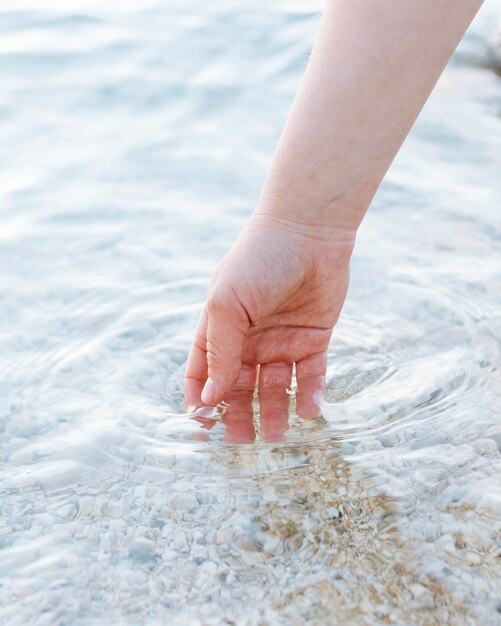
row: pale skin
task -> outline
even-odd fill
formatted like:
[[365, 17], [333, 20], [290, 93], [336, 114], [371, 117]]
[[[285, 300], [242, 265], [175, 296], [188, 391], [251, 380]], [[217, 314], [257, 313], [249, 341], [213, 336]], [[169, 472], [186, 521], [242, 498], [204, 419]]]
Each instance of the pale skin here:
[[217, 404], [224, 399], [229, 406], [225, 419], [228, 441], [252, 441], [254, 437], [251, 400], [257, 383], [261, 415], [261, 431], [265, 440], [278, 440], [287, 427], [289, 397], [285, 390], [291, 385], [294, 365], [297, 385], [297, 412], [303, 419], [318, 416], [325, 383], [328, 343], [345, 301], [349, 280], [349, 267], [357, 230], [385, 174], [448, 61], [482, 2], [478, 0], [328, 0], [313, 50], [275, 154], [263, 192], [253, 216], [212, 277], [208, 298], [198, 325], [185, 372], [185, 400], [188, 408]]

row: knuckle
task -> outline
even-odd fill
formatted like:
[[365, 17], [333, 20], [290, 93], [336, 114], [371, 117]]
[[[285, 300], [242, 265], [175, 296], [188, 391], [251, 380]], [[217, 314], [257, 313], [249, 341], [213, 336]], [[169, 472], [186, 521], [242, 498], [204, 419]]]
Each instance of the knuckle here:
[[221, 341], [214, 339], [209, 339], [207, 343], [207, 363], [209, 370], [215, 370], [220, 372], [228, 368], [228, 364], [231, 359], [225, 346], [221, 345]]
[[209, 315], [219, 311], [224, 310], [231, 309], [231, 298], [228, 297], [226, 290], [219, 288], [215, 288], [211, 287], [209, 293], [207, 301], [207, 308]]
[[206, 306], [209, 319], [213, 322], [224, 322], [226, 327], [239, 332], [243, 332], [249, 325], [248, 318], [244, 309], [236, 296], [231, 289], [218, 289], [209, 292]]
[[208, 340], [207, 345], [207, 362], [210, 367], [218, 365], [221, 359], [220, 356], [220, 351], [213, 340]]

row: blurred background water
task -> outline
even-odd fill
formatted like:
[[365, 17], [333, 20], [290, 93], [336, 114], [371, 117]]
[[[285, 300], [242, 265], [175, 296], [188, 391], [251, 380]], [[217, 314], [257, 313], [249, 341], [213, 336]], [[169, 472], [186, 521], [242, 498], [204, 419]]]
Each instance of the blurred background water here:
[[291, 407], [290, 428], [283, 442], [262, 442], [256, 405], [256, 443], [232, 446], [220, 412], [194, 418], [183, 414], [181, 386], [184, 363], [210, 274], [252, 211], [317, 28], [321, 3], [306, 0], [241, 2], [174, 0], [3, 1], [0, 11], [0, 622], [6, 626], [293, 624], [501, 624], [501, 371], [501, 81], [485, 64], [487, 44], [501, 18], [501, 8], [495, 0], [486, 2], [395, 162], [361, 230], [352, 269], [352, 289], [331, 345], [324, 419], [301, 423]]

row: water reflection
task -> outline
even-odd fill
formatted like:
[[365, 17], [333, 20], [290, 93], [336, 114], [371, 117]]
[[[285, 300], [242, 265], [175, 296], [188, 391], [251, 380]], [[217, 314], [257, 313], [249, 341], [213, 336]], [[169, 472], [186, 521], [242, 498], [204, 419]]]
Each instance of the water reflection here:
[[187, 353], [210, 273], [251, 212], [311, 42], [320, 5], [262, 1], [244, 8], [227, 3], [84, 1], [80, 16], [55, 1], [20, 0], [0, 6], [1, 131], [3, 140], [0, 228], [0, 614], [4, 626], [132, 624], [136, 626], [249, 624], [477, 624], [498, 626], [501, 572], [501, 430], [499, 409], [501, 325], [499, 77], [468, 60], [483, 55], [487, 32], [499, 14], [499, 2], [489, 0], [402, 149], [359, 234], [348, 301], [330, 347], [324, 419], [302, 422], [284, 388], [253, 397], [250, 378], [224, 407], [184, 412], [181, 382]]

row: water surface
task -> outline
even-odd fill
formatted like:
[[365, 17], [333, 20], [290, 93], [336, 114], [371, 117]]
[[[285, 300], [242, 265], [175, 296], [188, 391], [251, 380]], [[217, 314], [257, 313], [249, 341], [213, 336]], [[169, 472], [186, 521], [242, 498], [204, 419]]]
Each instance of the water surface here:
[[352, 289], [329, 351], [328, 388], [323, 419], [302, 423], [291, 408], [290, 427], [282, 442], [262, 442], [256, 405], [256, 442], [250, 445], [231, 445], [221, 410], [192, 419], [183, 412], [182, 371], [210, 274], [251, 213], [318, 24], [319, 3], [302, 1], [249, 3], [137, 0], [107, 2], [6, 1], [0, 8], [0, 468], [0, 618], [5, 626], [183, 625], [408, 624], [499, 624], [501, 619], [501, 372], [501, 79], [483, 67], [486, 42], [501, 11], [494, 1], [486, 3], [398, 156], [360, 232], [352, 270]]

